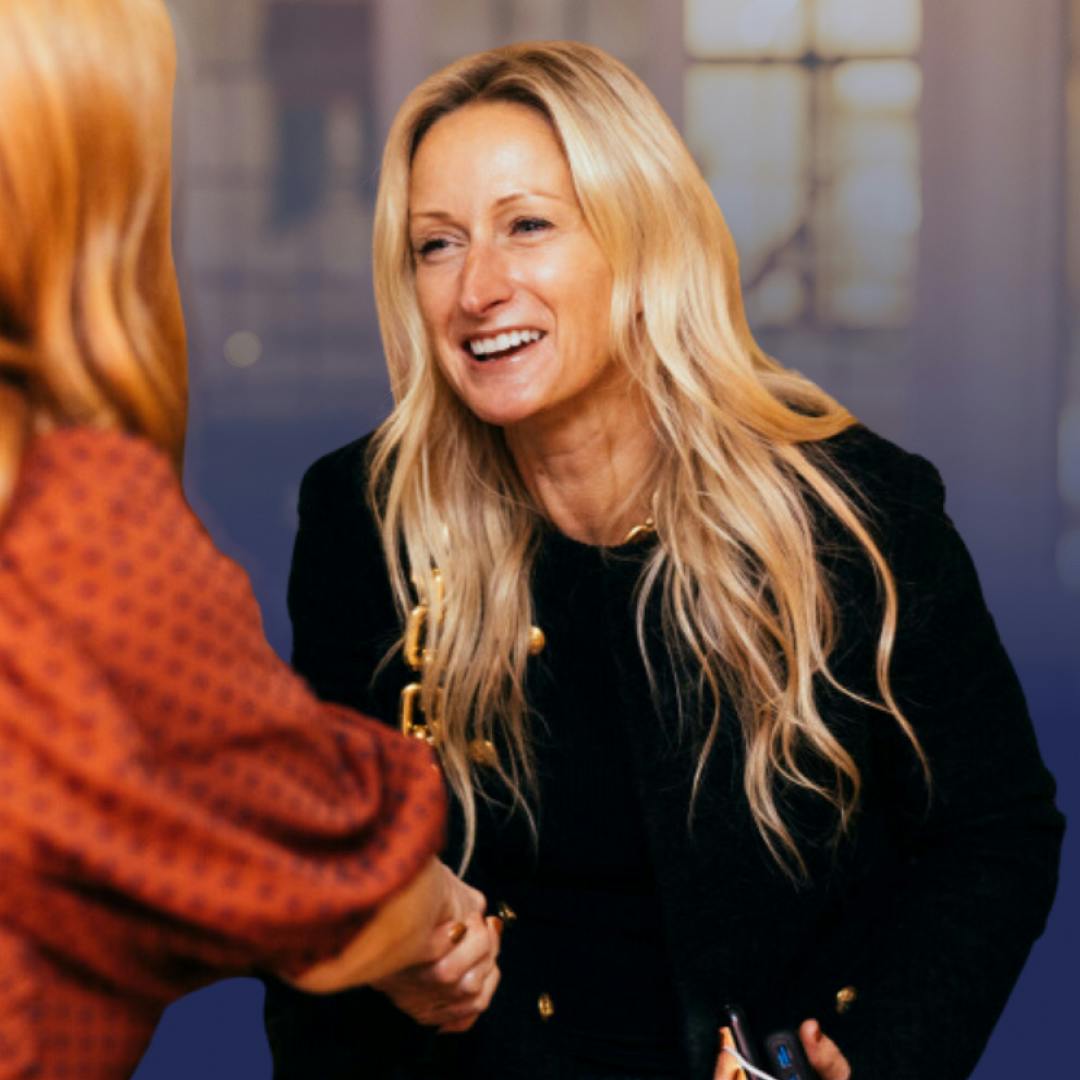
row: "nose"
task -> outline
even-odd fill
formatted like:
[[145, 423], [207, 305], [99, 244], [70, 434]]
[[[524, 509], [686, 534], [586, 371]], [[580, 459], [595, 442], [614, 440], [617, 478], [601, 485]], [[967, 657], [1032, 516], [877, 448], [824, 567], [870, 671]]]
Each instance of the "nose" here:
[[463, 313], [479, 318], [510, 298], [513, 291], [513, 285], [503, 256], [494, 245], [474, 242], [469, 248], [462, 268], [459, 290], [459, 303]]

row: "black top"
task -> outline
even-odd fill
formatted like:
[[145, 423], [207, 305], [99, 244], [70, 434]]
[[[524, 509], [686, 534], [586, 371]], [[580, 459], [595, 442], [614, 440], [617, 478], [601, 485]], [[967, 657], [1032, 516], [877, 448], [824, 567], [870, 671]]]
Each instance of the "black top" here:
[[511, 822], [499, 810], [481, 812], [472, 878], [484, 887], [494, 906], [507, 901], [518, 916], [507, 932], [500, 1000], [492, 1018], [471, 1038], [488, 1038], [498, 1028], [502, 1061], [522, 1042], [505, 1036], [522, 1025], [536, 1026], [538, 995], [548, 993], [555, 1010], [543, 1033], [568, 1056], [600, 1064], [675, 1072], [679, 1062], [678, 1006], [666, 955], [656, 883], [627, 740], [626, 719], [617, 690], [620, 674], [610, 642], [630, 615], [634, 584], [650, 539], [612, 551], [577, 543], [545, 529], [532, 576], [536, 620], [547, 638], [543, 651], [530, 661], [526, 691], [529, 702], [541, 703], [529, 720], [538, 773], [535, 839], [519, 813]]
[[[536, 730], [543, 775], [539, 849], [514, 824], [501, 836], [488, 820], [472, 874], [494, 900], [517, 898], [527, 914], [504, 936], [503, 979], [492, 1009], [473, 1030], [507, 1032], [538, 1061], [555, 1044], [618, 1061], [628, 1032], [644, 1032], [638, 1046], [661, 1050], [670, 1039], [673, 992], [679, 1066], [696, 1080], [712, 1077], [721, 1004], [738, 1000], [759, 1029], [782, 1027], [816, 1015], [864, 1080], [959, 1079], [969, 1074], [1050, 907], [1062, 829], [1018, 684], [985, 607], [970, 559], [942, 509], [942, 484], [931, 466], [858, 427], [817, 448], [856, 486], [872, 510], [872, 528], [894, 572], [900, 597], [900, 620], [892, 668], [893, 689], [930, 759], [934, 786], [929, 800], [911, 749], [891, 718], [821, 686], [819, 710], [860, 768], [864, 797], [852, 836], [833, 847], [834, 816], [820, 798], [781, 786], [780, 802], [810, 868], [809, 882], [794, 882], [779, 870], [758, 837], [742, 789], [743, 756], [737, 731], [725, 728], [709, 760], [691, 829], [686, 825], [695, 754], [676, 720], [674, 676], [660, 664], [658, 699], [650, 694], [633, 626], [633, 592], [644, 548], [602, 551], [547, 532], [533, 578], [534, 607], [550, 644], [529, 666], [528, 697], [543, 723]], [[319, 460], [305, 476], [290, 591], [295, 663], [319, 694], [393, 721], [407, 671], [398, 663], [370, 675], [401, 634], [373, 521], [365, 503], [365, 439]], [[510, 1076], [502, 1058], [469, 1057], [483, 1040], [427, 1036], [369, 990], [313, 1000], [271, 984], [266, 1013], [278, 1078], [354, 1076], [360, 1060], [374, 1077], [445, 1076], [447, 1055], [463, 1055], [465, 1076]], [[872, 696], [880, 600], [868, 561], [844, 530], [823, 511], [818, 514], [819, 555], [839, 606], [840, 637], [831, 660], [842, 684]], [[641, 980], [615, 966], [619, 934], [631, 937], [656, 992], [641, 998]], [[534, 1013], [534, 991], [550, 991], [556, 1015], [546, 1024]], [[853, 985], [856, 1004], [838, 1013], [836, 992]], [[604, 1034], [598, 1045], [573, 1037], [579, 1021], [587, 1032]], [[633, 1010], [644, 1002], [654, 1006], [650, 1029]], [[575, 1000], [572, 972], [589, 991]]]

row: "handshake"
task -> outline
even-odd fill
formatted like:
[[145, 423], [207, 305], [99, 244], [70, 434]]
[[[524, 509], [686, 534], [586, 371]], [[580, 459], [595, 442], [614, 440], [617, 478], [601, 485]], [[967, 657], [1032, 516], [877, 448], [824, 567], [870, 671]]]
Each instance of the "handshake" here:
[[446, 1033], [467, 1031], [489, 1004], [500, 979], [497, 959], [503, 925], [498, 916], [485, 916], [486, 900], [482, 893], [466, 884], [441, 861], [433, 858], [411, 883], [381, 906], [366, 926], [339, 955], [312, 968], [291, 981], [301, 989], [316, 993], [330, 993], [366, 983], [386, 995], [398, 1008], [419, 1023]]

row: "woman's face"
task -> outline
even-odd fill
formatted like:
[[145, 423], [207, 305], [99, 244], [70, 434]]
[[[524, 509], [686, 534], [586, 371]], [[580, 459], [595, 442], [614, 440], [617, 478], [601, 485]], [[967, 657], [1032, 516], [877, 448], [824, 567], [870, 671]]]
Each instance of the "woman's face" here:
[[607, 262], [585, 223], [562, 150], [547, 120], [534, 110], [514, 103], [491, 102], [467, 105], [439, 119], [425, 135], [414, 158], [410, 183], [410, 238], [415, 257], [417, 291], [421, 312], [441, 369], [461, 400], [483, 421], [502, 426], [573, 414], [611, 370], [608, 337], [612, 276]]

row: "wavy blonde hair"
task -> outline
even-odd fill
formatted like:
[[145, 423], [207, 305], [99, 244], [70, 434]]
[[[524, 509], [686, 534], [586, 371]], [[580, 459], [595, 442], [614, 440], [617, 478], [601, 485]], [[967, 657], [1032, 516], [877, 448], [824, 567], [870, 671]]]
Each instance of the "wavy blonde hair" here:
[[[776, 800], [778, 777], [827, 798], [838, 810], [837, 837], [849, 828], [860, 794], [860, 770], [820, 715], [813, 690], [819, 677], [839, 688], [827, 662], [836, 634], [836, 609], [817, 557], [810, 497], [819, 500], [855, 537], [874, 567], [884, 600], [876, 664], [878, 702], [922, 752], [890, 689], [888, 670], [897, 622], [897, 594], [890, 570], [855, 507], [806, 447], [837, 434], [855, 422], [849, 413], [813, 383], [773, 361], [754, 341], [744, 314], [735, 246], [719, 208], [683, 142], [653, 96], [629, 70], [599, 49], [568, 41], [514, 45], [465, 58], [434, 74], [410, 94], [394, 121], [383, 158], [374, 237], [374, 289], [396, 407], [374, 440], [370, 493], [380, 524], [392, 584], [403, 615], [411, 604], [410, 578], [431, 604], [421, 699], [426, 713], [439, 716], [440, 751], [449, 783], [463, 806], [467, 829], [466, 862], [473, 847], [481, 772], [469, 761], [469, 741], [502, 730], [511, 755], [497, 767], [523, 806], [533, 779], [524, 684], [531, 622], [530, 573], [537, 542], [538, 511], [521, 483], [500, 430], [477, 420], [457, 399], [441, 373], [419, 311], [408, 227], [408, 192], [411, 161], [426, 132], [445, 114], [471, 103], [509, 100], [536, 110], [548, 120], [563, 148], [585, 219], [613, 270], [610, 349], [643, 393], [658, 443], [657, 465], [637, 495], [651, 494], [659, 542], [640, 574], [636, 610], [638, 641], [651, 676], [643, 623], [649, 597], [660, 590], [665, 641], [680, 670], [696, 670], [713, 712], [700, 723], [694, 795], [722, 724], [721, 701], [730, 700], [745, 746], [744, 790], [761, 836], [778, 862], [794, 875], [806, 867]], [[815, 779], [804, 765], [806, 751], [828, 767], [831, 783]], [[446, 604], [432, 585], [432, 567], [442, 570]]]
[[77, 423], [124, 429], [150, 438], [180, 466], [186, 417], [186, 349], [183, 319], [171, 249], [171, 107], [176, 56], [169, 19], [161, 0], [4, 0], [0, 7], [0, 440], [0, 512], [10, 503], [27, 436], [34, 431]]

